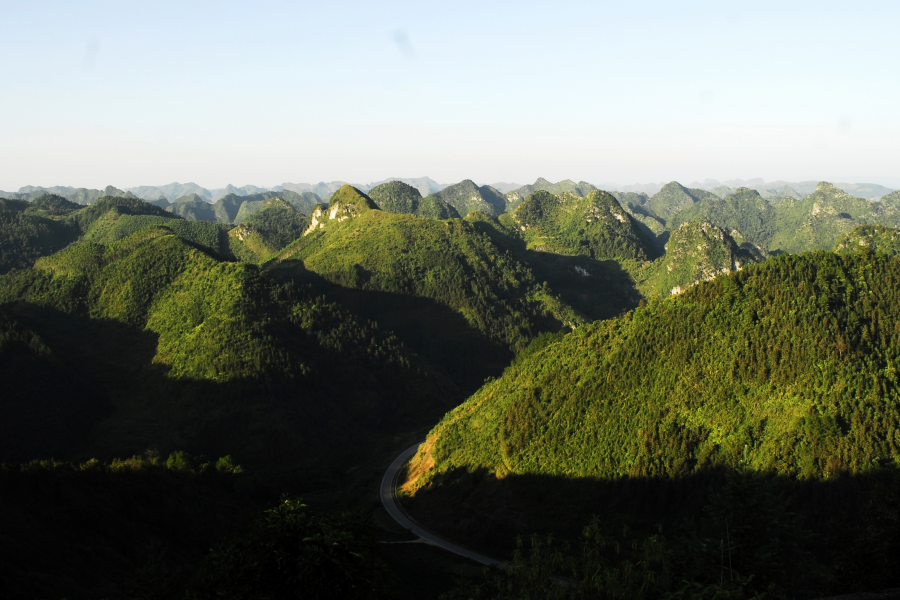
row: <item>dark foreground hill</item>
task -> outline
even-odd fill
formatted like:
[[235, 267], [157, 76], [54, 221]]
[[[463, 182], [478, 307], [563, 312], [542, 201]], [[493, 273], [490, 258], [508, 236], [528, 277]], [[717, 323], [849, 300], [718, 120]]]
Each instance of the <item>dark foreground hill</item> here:
[[319, 473], [329, 465], [342, 464], [366, 453], [367, 440], [387, 428], [411, 426], [446, 406], [445, 386], [394, 337], [295, 286], [276, 283], [249, 264], [224, 262], [162, 227], [150, 227], [112, 244], [82, 243], [38, 262], [33, 269], [17, 271], [0, 278], [0, 326], [5, 327], [0, 351], [5, 369], [2, 430], [3, 460], [106, 458], [129, 455], [153, 448], [165, 453], [177, 449], [210, 456], [233, 454], [246, 464], [272, 468], [299, 467]]
[[[758, 519], [765, 510], [788, 506], [797, 529], [776, 543], [783, 569], [807, 572], [817, 583], [801, 582], [792, 574], [757, 571], [757, 576], [784, 590], [833, 585], [838, 574], [861, 585], [897, 585], [897, 573], [887, 566], [898, 554], [896, 520], [881, 522], [896, 510], [897, 468], [900, 463], [900, 392], [895, 371], [900, 360], [900, 259], [869, 253], [841, 255], [819, 252], [777, 258], [695, 286], [680, 295], [639, 308], [621, 318], [586, 326], [522, 358], [440, 422], [412, 462], [406, 486], [413, 513], [448, 534], [499, 550], [498, 540], [529, 531], [576, 532], [595, 514], [606, 520], [615, 516], [646, 526], [662, 522], [670, 532], [683, 519], [704, 519], [702, 508], [728, 480], [745, 490], [741, 502], [718, 514], [717, 528], [729, 526], [737, 544], [755, 544], [752, 530], [779, 529]], [[877, 546], [884, 556], [865, 566], [859, 563]], [[744, 578], [758, 568], [743, 562]], [[742, 510], [756, 501], [756, 516]]]

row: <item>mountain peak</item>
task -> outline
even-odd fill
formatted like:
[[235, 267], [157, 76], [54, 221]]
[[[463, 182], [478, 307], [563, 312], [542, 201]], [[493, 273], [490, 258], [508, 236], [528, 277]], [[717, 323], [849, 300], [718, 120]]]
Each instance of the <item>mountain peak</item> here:
[[325, 229], [328, 222], [333, 221], [340, 222], [357, 217], [368, 210], [378, 210], [378, 206], [365, 194], [356, 188], [348, 184], [343, 184], [331, 197], [327, 208], [318, 204], [311, 215], [309, 227], [303, 232], [304, 236], [318, 229]]

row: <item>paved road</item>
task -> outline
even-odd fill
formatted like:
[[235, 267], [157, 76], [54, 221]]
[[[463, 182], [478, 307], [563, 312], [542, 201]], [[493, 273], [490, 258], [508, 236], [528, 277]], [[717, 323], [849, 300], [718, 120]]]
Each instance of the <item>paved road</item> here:
[[390, 465], [384, 475], [381, 483], [380, 492], [381, 501], [387, 511], [394, 520], [424, 541], [453, 553], [485, 565], [500, 568], [504, 567], [504, 562], [479, 554], [447, 541], [427, 531], [408, 515], [402, 507], [397, 497], [396, 491], [398, 480], [403, 468], [416, 452], [422, 442], [419, 442], [401, 453]]

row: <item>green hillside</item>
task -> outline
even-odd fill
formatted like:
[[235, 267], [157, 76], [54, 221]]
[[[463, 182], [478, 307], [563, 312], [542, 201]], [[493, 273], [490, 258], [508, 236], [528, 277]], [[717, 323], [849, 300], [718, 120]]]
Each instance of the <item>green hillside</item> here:
[[78, 230], [73, 222], [59, 218], [71, 213], [79, 207], [59, 197], [51, 196], [44, 196], [31, 203], [21, 200], [0, 199], [0, 274], [8, 272], [12, 268], [26, 268], [31, 266], [36, 259], [60, 250], [78, 237]]
[[486, 466], [493, 473], [541, 473], [574, 477], [620, 477], [632, 474], [676, 476], [720, 465], [775, 472], [798, 478], [823, 478], [836, 469], [862, 473], [877, 465], [900, 464], [900, 447], [892, 432], [900, 423], [893, 366], [900, 357], [900, 347], [892, 324], [899, 310], [900, 259], [870, 254], [818, 253], [781, 257], [696, 286], [674, 298], [650, 303], [623, 318], [582, 327], [527, 360], [518, 363], [443, 420], [428, 437], [434, 444], [419, 460], [434, 459], [436, 467], [415, 480], [416, 488], [452, 465]]
[[764, 253], [799, 252], [830, 249], [844, 234], [861, 224], [895, 227], [900, 225], [900, 196], [889, 195], [878, 201], [857, 198], [826, 182], [820, 182], [813, 193], [803, 198], [789, 188], [764, 196], [750, 188], [722, 189], [723, 197], [708, 194], [701, 197], [700, 190], [685, 189], [673, 182], [665, 187], [655, 197], [645, 200], [637, 194], [615, 193], [625, 209], [657, 236], [658, 241], [667, 240], [669, 233], [688, 222], [706, 221], [725, 230], [739, 244], [750, 243]]
[[187, 220], [229, 224], [240, 224], [259, 211], [266, 202], [274, 198], [280, 198], [302, 213], [309, 214], [314, 207], [320, 200], [316, 194], [309, 192], [298, 193], [290, 190], [284, 190], [276, 192], [265, 192], [243, 196], [232, 193], [226, 195], [211, 204], [195, 193], [177, 199], [166, 208], [171, 212]]
[[[853, 563], [867, 536], [884, 541], [872, 528], [894, 508], [873, 511], [870, 499], [900, 490], [892, 474], [900, 464], [900, 444], [895, 434], [900, 429], [900, 393], [894, 372], [900, 358], [900, 341], [894, 324], [900, 316], [900, 259], [869, 253], [842, 255], [821, 252], [775, 258], [693, 287], [677, 297], [653, 302], [618, 319], [584, 326], [520, 360], [441, 420], [411, 464], [406, 485], [412, 513], [447, 534], [490, 546], [490, 540], [539, 529], [559, 532], [583, 526], [593, 514], [645, 520], [646, 525], [696, 517], [710, 490], [721, 489], [724, 473], [732, 472], [749, 491], [788, 495], [795, 520], [821, 541], [803, 543], [808, 556], [836, 568]], [[896, 584], [889, 561], [863, 567]], [[733, 533], [747, 522], [732, 521]]]
[[879, 202], [855, 197], [826, 182], [819, 182], [815, 192], [801, 200], [784, 200], [777, 205], [780, 228], [771, 243], [773, 249], [795, 252], [817, 249], [830, 249], [842, 235], [860, 224], [878, 224], [893, 227], [900, 226], [900, 197], [886, 196]]
[[220, 220], [217, 215], [214, 206], [196, 194], [188, 194], [190, 195], [178, 198], [169, 206], [166, 209], [173, 214], [187, 220], [195, 221], [218, 222], [231, 222], [227, 218]]
[[[262, 262], [300, 237], [307, 226], [308, 218], [299, 212], [289, 203], [279, 198], [274, 198], [265, 202], [261, 208], [228, 233], [232, 251], [239, 259], [254, 262]], [[247, 202], [241, 208], [247, 207]]]
[[396, 332], [405, 343], [436, 366], [445, 370], [466, 388], [477, 387], [485, 377], [496, 373], [540, 331], [555, 331], [583, 322], [583, 318], [537, 280], [532, 271], [472, 222], [456, 219], [443, 221], [380, 211], [367, 196], [347, 185], [333, 196], [328, 209], [315, 209], [308, 232], [265, 265], [274, 276], [320, 285], [333, 298]]
[[771, 204], [760, 196], [756, 190], [745, 188], [738, 188], [722, 198], [708, 197], [690, 206], [674, 215], [669, 222], [671, 229], [676, 229], [686, 222], [704, 220], [727, 231], [739, 243], [748, 242], [760, 248], [766, 249], [770, 248], [779, 226], [778, 210]]
[[646, 297], [656, 297], [680, 293], [696, 283], [709, 280], [719, 275], [737, 271], [747, 265], [763, 260], [764, 256], [752, 247], [740, 247], [726, 231], [705, 221], [692, 221], [682, 225], [672, 232], [667, 242], [665, 255], [650, 264], [642, 267], [638, 272], [638, 288]]
[[127, 236], [148, 225], [170, 225], [179, 235], [192, 242], [203, 245], [217, 252], [228, 254], [224, 232], [214, 226], [203, 224], [190, 225], [159, 207], [128, 197], [103, 197], [85, 208], [57, 196], [45, 195], [29, 203], [21, 200], [0, 200], [0, 274], [15, 268], [26, 268], [31, 266], [37, 258], [51, 254], [82, 238], [98, 241], [112, 241]]
[[665, 222], [677, 213], [689, 207], [696, 202], [711, 198], [717, 198], [716, 194], [700, 189], [688, 189], [674, 181], [667, 184], [649, 199], [646, 205], [647, 209]]
[[848, 232], [837, 242], [832, 250], [837, 253], [844, 254], [860, 251], [866, 251], [893, 256], [900, 254], [900, 229], [887, 227], [879, 225], [860, 225]]
[[48, 407], [41, 418], [53, 420], [81, 392], [45, 397], [31, 375], [49, 360], [65, 373], [73, 373], [106, 410], [66, 434], [73, 440], [58, 457], [123, 456], [156, 447], [165, 453], [177, 448], [208, 455], [234, 454], [247, 463], [273, 468], [299, 464], [313, 470], [359, 455], [382, 428], [414, 423], [447, 402], [442, 381], [391, 335], [302, 290], [271, 281], [253, 265], [223, 262], [183, 241], [166, 228], [151, 227], [111, 244], [83, 243], [39, 260], [34, 268], [0, 277], [0, 308], [17, 324], [11, 339], [38, 339], [32, 368], [17, 370], [4, 384], [18, 392], [3, 425], [18, 432], [34, 412], [32, 405]]
[[588, 194], [596, 189], [593, 185], [583, 181], [576, 183], [570, 180], [564, 180], [554, 184], [543, 178], [538, 178], [533, 185], [526, 185], [511, 191], [506, 194], [507, 202], [507, 211], [512, 211], [531, 194], [536, 191], [544, 191], [554, 194], [559, 194], [570, 193], [585, 198]]
[[498, 191], [487, 185], [478, 187], [472, 180], [465, 180], [457, 184], [450, 186], [432, 194], [431, 196], [450, 205], [463, 217], [472, 211], [479, 210], [491, 216], [498, 216], [507, 211], [507, 204], [506, 197]]
[[648, 260], [656, 256], [657, 251], [652, 241], [640, 231], [635, 221], [610, 194], [595, 189], [585, 198], [569, 194], [554, 195], [543, 191], [535, 192], [519, 205], [512, 215], [512, 219], [520, 230], [529, 247], [544, 252], [572, 255], [584, 255], [595, 259]]
[[644, 193], [611, 191], [610, 193], [619, 203], [626, 212], [633, 217], [641, 231], [649, 238], [654, 241], [659, 250], [663, 251], [669, 234], [664, 220], [657, 216], [648, 207], [649, 197]]
[[441, 219], [460, 218], [460, 214], [453, 206], [434, 196], [422, 197], [418, 189], [400, 181], [391, 181], [375, 187], [368, 191], [368, 195], [378, 206], [381, 210], [397, 214], [409, 214], [423, 217]]

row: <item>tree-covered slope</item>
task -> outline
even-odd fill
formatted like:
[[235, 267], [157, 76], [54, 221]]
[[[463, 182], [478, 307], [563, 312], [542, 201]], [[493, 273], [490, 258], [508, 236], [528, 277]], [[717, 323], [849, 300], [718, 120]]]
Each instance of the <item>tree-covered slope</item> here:
[[826, 182], [819, 182], [815, 192], [801, 200], [785, 199], [777, 205], [778, 230], [771, 242], [772, 250], [781, 250], [789, 252], [799, 252], [816, 249], [830, 249], [842, 235], [860, 224], [877, 224], [893, 227], [900, 226], [900, 197], [885, 196], [880, 202], [855, 197]]
[[226, 224], [240, 224], [259, 211], [266, 202], [274, 198], [282, 199], [301, 213], [309, 214], [316, 204], [320, 203], [320, 197], [309, 191], [298, 192], [287, 190], [282, 190], [275, 192], [264, 192], [248, 195], [228, 194], [211, 203], [195, 193], [178, 198], [171, 205], [167, 206], [167, 210], [187, 220], [203, 221]]
[[595, 259], [648, 260], [656, 256], [657, 251], [652, 241], [640, 231], [635, 221], [610, 194], [595, 189], [585, 198], [570, 194], [555, 195], [544, 191], [535, 192], [519, 205], [512, 215], [513, 220], [527, 242], [529, 247], [540, 251], [571, 255], [584, 255]]
[[478, 187], [472, 180], [465, 180], [457, 184], [445, 188], [431, 195], [455, 208], [459, 214], [464, 217], [470, 212], [479, 210], [491, 216], [498, 216], [506, 211], [507, 204], [506, 197], [498, 191], [487, 185]]
[[648, 207], [649, 197], [646, 193], [610, 191], [610, 193], [619, 203], [639, 224], [642, 230], [650, 237], [656, 239], [658, 246], [664, 246], [666, 238], [666, 222], [658, 216]]
[[220, 252], [227, 249], [227, 244], [223, 247], [224, 233], [213, 227], [191, 227], [161, 208], [131, 197], [104, 197], [83, 208], [58, 196], [45, 195], [30, 202], [18, 200], [0, 200], [0, 274], [14, 268], [26, 268], [31, 266], [37, 258], [57, 252], [80, 238], [86, 238], [98, 241], [111, 241], [128, 235], [149, 224], [170, 224], [185, 238]]
[[689, 207], [696, 202], [709, 198], [716, 198], [715, 194], [701, 189], [687, 188], [674, 181], [667, 184], [658, 192], [651, 197], [647, 203], [647, 209], [666, 222], [675, 214]]
[[168, 214], [164, 216], [156, 214], [122, 214], [117, 207], [113, 206], [89, 223], [80, 239], [84, 241], [108, 244], [132, 235], [150, 226], [164, 227], [187, 242], [201, 246], [223, 257], [234, 258], [229, 239], [227, 226], [201, 221], [190, 221]]
[[583, 318], [536, 278], [532, 270], [476, 223], [461, 219], [437, 220], [380, 211], [369, 198], [348, 185], [333, 196], [328, 209], [317, 208], [304, 235], [265, 265], [273, 276], [311, 283], [330, 297], [386, 327], [437, 368], [449, 374], [463, 389], [474, 390], [488, 375], [496, 375], [529, 340], [542, 331], [555, 331], [583, 322]]
[[752, 247], [740, 247], [726, 231], [705, 221], [686, 222], [672, 232], [667, 242], [665, 255], [648, 265], [643, 265], [636, 271], [639, 277], [638, 288], [648, 297], [656, 297], [680, 293], [696, 283], [709, 280], [719, 275], [737, 271], [749, 264], [763, 260], [764, 256]]
[[[718, 583], [719, 554], [705, 556], [697, 523], [716, 517], [706, 533], [717, 552], [727, 534], [745, 554], [763, 541], [752, 539], [757, 529], [779, 537], [772, 547], [784, 555], [764, 576], [733, 556], [741, 578], [767, 576], [782, 589], [805, 585], [797, 573], [818, 585], [846, 590], [845, 584], [894, 586], [900, 583], [893, 565], [900, 551], [895, 541], [900, 458], [900, 393], [895, 372], [900, 356], [900, 259], [875, 253], [784, 255], [695, 286], [680, 295], [652, 302], [618, 319], [587, 325], [521, 357], [500, 376], [442, 419], [411, 462], [403, 488], [410, 513], [444, 535], [500, 553], [508, 551], [516, 535], [539, 531], [575, 536], [594, 514], [607, 535], [628, 523], [693, 549], [691, 560], [704, 561]], [[713, 514], [702, 508], [731, 484], [743, 490]], [[791, 522], [795, 533], [774, 533], [777, 523]], [[788, 513], [775, 518], [770, 511], [786, 509]]]
[[0, 199], [0, 274], [8, 272], [12, 268], [28, 268], [39, 257], [58, 251], [76, 239], [79, 231], [72, 221], [59, 218], [72, 212], [79, 207], [59, 197], [45, 196], [31, 203], [21, 200]]
[[422, 197], [418, 189], [403, 182], [394, 180], [377, 186], [368, 191], [368, 195], [378, 206], [381, 210], [397, 214], [409, 214], [423, 217], [440, 219], [459, 218], [460, 214], [453, 206], [434, 196]]
[[531, 194], [536, 191], [544, 191], [554, 194], [559, 194], [570, 193], [578, 196], [585, 197], [597, 188], [591, 184], [583, 181], [576, 183], [570, 180], [564, 180], [554, 184], [543, 178], [538, 178], [533, 185], [526, 185], [511, 191], [506, 194], [507, 202], [507, 210], [512, 211]]
[[[34, 333], [50, 353], [38, 349], [35, 361], [57, 360], [64, 372], [77, 372], [92, 396], [108, 399], [112, 412], [70, 432], [74, 440], [58, 458], [127, 455], [154, 447], [164, 451], [184, 449], [209, 455], [235, 454], [245, 461], [269, 466], [306, 465], [311, 469], [358, 453], [381, 427], [413, 422], [446, 401], [442, 381], [391, 335], [302, 290], [270, 280], [251, 264], [221, 262], [160, 227], [151, 227], [111, 244], [83, 243], [39, 260], [34, 268], [0, 277], [0, 306], [21, 331]], [[48, 416], [75, 399], [63, 394], [39, 401], [42, 388], [30, 385], [25, 369], [4, 384], [19, 391], [15, 405], [0, 420], [14, 431], [33, 405], [49, 402]]]
[[289, 203], [279, 198], [274, 198], [265, 202], [261, 209], [229, 231], [228, 235], [232, 251], [238, 258], [252, 262], [262, 262], [301, 236], [307, 225], [308, 218], [299, 212]]
[[837, 242], [832, 250], [837, 253], [844, 254], [860, 251], [868, 251], [895, 256], [900, 254], [900, 229], [876, 225], [860, 225], [848, 232]]
[[778, 211], [755, 190], [747, 188], [738, 188], [722, 198], [716, 197], [708, 197], [675, 214], [670, 220], [669, 225], [673, 230], [690, 221], [706, 221], [725, 230], [739, 243], [749, 242], [761, 249], [769, 249], [778, 229]]
[[529, 269], [492, 242], [491, 238], [465, 220], [441, 221], [385, 212], [374, 208], [374, 203], [355, 189], [346, 186], [333, 197], [328, 209], [319, 209], [313, 214], [307, 234], [278, 255], [271, 267], [275, 271], [292, 271], [301, 267], [335, 284], [352, 288], [429, 298], [456, 311], [473, 327], [513, 350], [521, 349], [536, 332], [535, 320], [549, 319], [561, 327], [578, 318], [551, 297], [538, 285]]
[[900, 464], [900, 397], [895, 370], [900, 358], [900, 334], [894, 324], [900, 316], [900, 259], [859, 253], [843, 256], [821, 252], [777, 258], [691, 288], [684, 294], [637, 309], [622, 318], [583, 327], [518, 363], [444, 418], [413, 462], [406, 490], [420, 489], [450, 470], [484, 468], [498, 477], [526, 473], [571, 477], [683, 476], [716, 467], [733, 467], [803, 479], [825, 479], [839, 472], [859, 473]]

